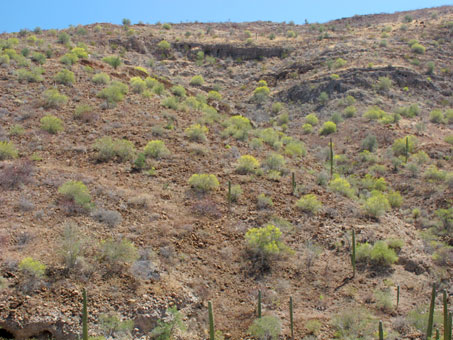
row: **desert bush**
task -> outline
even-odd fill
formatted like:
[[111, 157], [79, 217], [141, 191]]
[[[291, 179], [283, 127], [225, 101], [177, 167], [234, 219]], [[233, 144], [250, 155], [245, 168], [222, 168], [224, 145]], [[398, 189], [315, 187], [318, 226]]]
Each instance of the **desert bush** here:
[[271, 197], [266, 196], [264, 193], [262, 193], [257, 196], [257, 208], [260, 209], [267, 209], [273, 207], [273, 202], [271, 198]]
[[42, 263], [38, 260], [36, 260], [31, 257], [24, 257], [19, 264], [19, 270], [25, 275], [35, 279], [40, 279], [44, 277], [46, 269], [46, 265]]
[[267, 258], [273, 255], [278, 255], [287, 250], [287, 246], [285, 245], [282, 239], [282, 233], [279, 228], [272, 224], [268, 224], [267, 226], [260, 228], [253, 228], [249, 229], [245, 235], [245, 239], [249, 250], [262, 257]]
[[286, 33], [287, 38], [295, 38], [297, 36], [295, 32], [292, 30], [288, 30]]
[[276, 102], [272, 104], [271, 108], [271, 112], [274, 114], [276, 114], [280, 112], [283, 108], [283, 103], [280, 102]]
[[43, 94], [43, 106], [46, 108], [59, 108], [67, 103], [68, 99], [65, 95], [58, 93], [60, 92], [56, 89], [48, 89], [50, 90], [46, 90]]
[[313, 113], [309, 114], [305, 117], [305, 122], [313, 126], [317, 125], [319, 121], [317, 115]]
[[[412, 326], [421, 332], [426, 332], [428, 325], [429, 311], [427, 306], [420, 306], [422, 305], [416, 307], [416, 309], [409, 312], [407, 318]], [[433, 317], [433, 327], [435, 328], [439, 326], [442, 322], [442, 317], [439, 311], [435, 310]]]
[[362, 207], [367, 215], [374, 218], [378, 218], [379, 217], [391, 208], [390, 204], [385, 194], [377, 190], [373, 190], [370, 197], [366, 200]]
[[346, 65], [347, 63], [347, 61], [341, 58], [337, 58], [339, 59], [336, 59], [334, 63], [332, 65], [333, 68], [336, 69], [340, 68]]
[[386, 267], [390, 266], [398, 260], [398, 257], [395, 251], [388, 246], [387, 242], [383, 241], [378, 241], [372, 246], [367, 243], [358, 244], [356, 252], [356, 260], [359, 262], [368, 262], [373, 265], [381, 267]]
[[213, 100], [219, 101], [222, 100], [222, 96], [218, 91], [212, 90], [208, 92], [208, 99]]
[[386, 190], [387, 186], [387, 184], [385, 178], [381, 177], [380, 178], [376, 178], [369, 174], [367, 174], [362, 178], [361, 182], [361, 186], [366, 189], [370, 191], [375, 190], [379, 191], [383, 192], [382, 191]]
[[206, 133], [208, 133], [208, 128], [199, 124], [194, 124], [185, 129], [185, 133], [186, 135], [191, 141], [204, 142], [207, 140]]
[[0, 55], [0, 65], [8, 65], [10, 62], [10, 57], [8, 55], [4, 54], [5, 55]]
[[303, 123], [302, 130], [304, 134], [311, 134], [313, 131], [313, 126], [311, 124], [307, 123], [305, 123], [304, 125]]
[[[29, 161], [25, 160], [5, 165], [0, 171], [0, 187], [4, 189], [15, 189], [19, 187], [23, 184], [31, 183], [31, 178], [33, 174], [34, 170], [33, 163]], [[2, 160], [1, 153], [1, 141], [0, 144], [0, 160]]]
[[374, 296], [376, 301], [376, 307], [383, 311], [388, 313], [392, 311], [393, 309], [393, 298], [392, 296], [388, 290], [378, 290], [374, 292]]
[[43, 77], [42, 75], [44, 71], [43, 69], [39, 67], [35, 67], [30, 70], [22, 69], [17, 70], [16, 74], [18, 78], [19, 82], [27, 81], [28, 82], [42, 82], [44, 78]]
[[275, 130], [272, 128], [266, 128], [258, 131], [257, 134], [265, 143], [277, 149], [280, 147], [281, 143], [279, 142], [280, 136], [279, 132]]
[[442, 111], [438, 109], [437, 109], [430, 111], [429, 119], [432, 123], [436, 123], [438, 124], [443, 123], [444, 119], [444, 115]]
[[444, 139], [445, 142], [449, 144], [453, 145], [453, 134], [446, 136]]
[[68, 33], [64, 32], [60, 32], [58, 35], [58, 37], [57, 42], [61, 44], [66, 44], [70, 42], [70, 37]]
[[348, 181], [344, 178], [340, 177], [337, 175], [330, 181], [329, 186], [329, 188], [333, 191], [347, 197], [352, 198], [355, 196], [355, 192]]
[[171, 47], [170, 43], [165, 40], [161, 40], [157, 45], [158, 48], [162, 53], [165, 57], [167, 55], [171, 48]]
[[92, 78], [93, 83], [98, 84], [107, 84], [110, 80], [109, 74], [102, 72], [95, 74]]
[[41, 128], [49, 133], [53, 134], [57, 134], [59, 132], [63, 130], [63, 124], [62, 120], [52, 115], [47, 115], [43, 117], [42, 117], [40, 121], [41, 125]]
[[404, 117], [408, 118], [412, 118], [419, 115], [420, 113], [420, 109], [418, 105], [416, 104], [411, 104], [410, 106], [406, 107], [401, 107], [396, 110], [396, 114], [397, 113]]
[[230, 198], [232, 202], [237, 202], [242, 194], [243, 194], [243, 191], [240, 185], [238, 184], [231, 186], [231, 194]]
[[134, 157], [136, 152], [133, 142], [123, 139], [113, 139], [109, 136], [105, 136], [97, 140], [93, 148], [98, 152], [96, 159], [101, 162], [106, 162], [116, 158], [120, 161], [131, 161]]
[[395, 140], [392, 146], [392, 149], [395, 156], [404, 156], [406, 153], [406, 138], [408, 139], [408, 151], [409, 153], [413, 153], [415, 149], [417, 143], [417, 139], [413, 136], [406, 136], [406, 137]]
[[159, 81], [156, 79], [151, 77], [147, 77], [146, 79], [145, 77], [145, 83], [148, 89], [153, 89], [158, 83], [159, 85]]
[[319, 131], [319, 134], [322, 135], [328, 135], [332, 133], [335, 133], [337, 128], [335, 123], [331, 121], [328, 121], [324, 123], [322, 127]]
[[69, 70], [65, 69], [64, 69], [59, 72], [58, 72], [54, 78], [57, 83], [68, 85], [73, 84], [75, 80], [75, 76], [74, 73]]
[[249, 333], [254, 337], [260, 340], [278, 340], [280, 336], [281, 332], [281, 323], [280, 319], [274, 316], [267, 315], [260, 318], [255, 319], [252, 324], [249, 328]]
[[110, 84], [110, 85], [99, 92], [98, 92], [97, 96], [100, 98], [105, 99], [107, 104], [107, 107], [114, 107], [117, 103], [122, 101], [124, 97], [124, 96], [128, 91], [128, 86], [120, 82], [115, 81]]
[[343, 110], [343, 113], [344, 117], [349, 118], [350, 118], [354, 117], [357, 111], [356, 107], [352, 105], [348, 106]]
[[253, 92], [253, 98], [256, 102], [261, 103], [267, 99], [270, 93], [270, 92], [269, 88], [265, 85], [264, 86], [260, 86], [256, 88]]
[[172, 94], [177, 97], [182, 98], [186, 96], [186, 91], [184, 87], [180, 85], [176, 85], [171, 88], [171, 90]]
[[22, 125], [18, 124], [15, 124], [11, 126], [9, 130], [9, 135], [12, 136], [22, 136], [25, 132], [25, 130]]
[[422, 45], [419, 43], [415, 43], [411, 45], [411, 51], [417, 54], [424, 54], [426, 50], [426, 48]]
[[423, 177], [429, 181], [437, 182], [441, 182], [445, 180], [446, 174], [444, 171], [440, 170], [433, 164], [426, 169], [423, 175]]
[[12, 159], [17, 158], [18, 154], [18, 152], [16, 148], [12, 142], [0, 141], [0, 161], [3, 160]]
[[74, 47], [71, 51], [71, 53], [75, 54], [78, 58], [82, 58], [83, 59], [88, 58], [88, 53], [85, 48], [81, 47]]
[[216, 176], [212, 174], [193, 174], [188, 181], [188, 183], [194, 190], [199, 192], [204, 193], [217, 190], [219, 186], [219, 183]]
[[453, 109], [447, 109], [445, 112], [444, 116], [445, 116], [446, 123], [451, 124], [453, 124]]
[[100, 208], [98, 208], [93, 211], [91, 215], [94, 219], [101, 223], [103, 223], [112, 228], [116, 226], [122, 222], [122, 217], [120, 213], [116, 211]]
[[377, 150], [378, 146], [378, 144], [376, 136], [371, 134], [369, 134], [362, 140], [361, 144], [361, 148], [362, 150], [366, 150], [370, 152], [373, 152]]
[[196, 75], [192, 77], [190, 81], [190, 85], [196, 86], [200, 86], [203, 85], [204, 81], [204, 79], [202, 75]]
[[299, 141], [290, 141], [285, 147], [285, 153], [288, 155], [292, 157], [298, 157], [305, 156], [306, 152], [305, 146], [303, 142]]
[[169, 108], [174, 110], [178, 110], [179, 108], [179, 103], [177, 97], [173, 96], [165, 98], [161, 102], [164, 107]]
[[391, 191], [387, 194], [387, 198], [389, 203], [392, 208], [397, 208], [401, 207], [403, 200], [402, 196], [401, 195], [398, 191]]
[[286, 163], [284, 156], [274, 152], [271, 153], [270, 154], [269, 153], [264, 162], [264, 167], [268, 170], [272, 171], [273, 170], [280, 172], [284, 172]]
[[380, 91], [384, 91], [385, 92], [389, 91], [392, 86], [392, 82], [390, 78], [388, 77], [379, 77], [377, 85], [377, 89]]
[[[178, 330], [184, 330], [185, 328], [183, 321], [183, 317], [182, 313], [177, 310], [176, 306], [172, 306], [166, 310], [166, 314], [171, 317], [163, 319], [157, 321], [156, 327], [152, 330], [150, 334], [153, 339], [160, 340], [168, 340], [173, 339], [173, 334]], [[215, 340], [221, 340], [216, 338], [215, 338]]]
[[358, 339], [373, 339], [376, 333], [376, 322], [367, 310], [360, 308], [355, 308], [353, 309], [344, 309], [337, 314], [332, 319], [332, 324], [336, 330], [335, 334], [335, 338], [343, 340]]
[[231, 117], [226, 121], [226, 127], [224, 131], [223, 130], [223, 135], [232, 136], [236, 139], [243, 140], [247, 139], [249, 131], [253, 128], [252, 127], [249, 119], [240, 115], [235, 116]]
[[164, 93], [165, 89], [164, 85], [162, 83], [158, 82], [157, 83], [153, 88], [153, 92], [158, 95], [162, 95]]
[[61, 239], [61, 245], [60, 252], [64, 263], [67, 269], [73, 269], [80, 261], [83, 255], [85, 248], [85, 242], [81, 239], [80, 234], [75, 224], [68, 223], [64, 227], [63, 233]]
[[300, 198], [296, 203], [296, 207], [300, 210], [307, 213], [315, 214], [322, 208], [322, 204], [314, 194], [307, 194]]
[[31, 60], [41, 65], [45, 63], [46, 59], [46, 56], [43, 54], [38, 52], [34, 52], [31, 56]]
[[146, 88], [146, 82], [142, 79], [139, 77], [132, 77], [130, 81], [130, 85], [134, 93], [142, 93]]
[[108, 64], [115, 69], [117, 69], [122, 63], [120, 57], [116, 56], [109, 56], [105, 57], [101, 60]]
[[96, 117], [94, 113], [93, 109], [90, 105], [86, 104], [80, 104], [75, 108], [74, 115], [73, 114], [74, 119], [80, 120], [84, 122], [88, 122], [95, 119]]
[[164, 142], [160, 140], [152, 140], [147, 143], [147, 144], [144, 149], [144, 152], [145, 156], [157, 159], [164, 158], [171, 154], [170, 153], [169, 149], [166, 147]]
[[241, 174], [255, 173], [256, 171], [260, 166], [260, 162], [254, 157], [250, 155], [244, 155], [239, 158], [237, 168], [236, 166], [236, 171]]
[[367, 118], [369, 120], [377, 120], [383, 118], [386, 114], [386, 112], [376, 106], [374, 106], [370, 108], [363, 114], [363, 117]]
[[101, 241], [100, 248], [101, 256], [101, 260], [107, 262], [110, 266], [114, 267], [123, 264], [131, 264], [138, 259], [138, 252], [136, 248], [132, 242], [126, 239], [118, 240], [111, 240], [107, 240]]
[[91, 196], [88, 189], [85, 184], [79, 181], [67, 181], [58, 188], [58, 192], [70, 201], [74, 202], [78, 206], [86, 210], [88, 210], [92, 207]]
[[435, 211], [435, 215], [436, 215], [440, 222], [441, 233], [442, 232], [451, 232], [453, 228], [453, 206], [447, 209], [439, 209]]
[[400, 252], [400, 251], [404, 245], [405, 244], [403, 240], [394, 238], [386, 240], [386, 242], [389, 248], [394, 250], [396, 252]]
[[324, 92], [321, 92], [318, 98], [318, 102], [322, 105], [326, 105], [329, 99], [329, 97], [327, 93], [323, 91]]
[[79, 59], [76, 54], [72, 53], [67, 53], [60, 58], [60, 62], [65, 65], [71, 66], [75, 64], [78, 60]]

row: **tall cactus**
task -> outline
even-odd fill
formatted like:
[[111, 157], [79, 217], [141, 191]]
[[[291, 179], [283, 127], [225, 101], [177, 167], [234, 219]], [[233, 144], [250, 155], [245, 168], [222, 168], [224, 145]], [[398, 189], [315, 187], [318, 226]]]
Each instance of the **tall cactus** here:
[[258, 318], [261, 318], [262, 314], [262, 310], [261, 301], [262, 299], [261, 294], [261, 290], [259, 290], [258, 293], [258, 306], [257, 310]]
[[355, 231], [356, 230], [352, 229], [352, 247], [351, 258], [351, 262], [353, 269], [353, 277], [355, 277], [356, 271], [356, 246]]
[[291, 339], [294, 340], [294, 333], [293, 316], [293, 299], [294, 298], [290, 297], [289, 305], [290, 317], [290, 323]]
[[433, 285], [431, 299], [430, 307], [429, 312], [428, 325], [427, 329], [426, 338], [429, 339], [432, 337], [433, 331], [434, 310], [435, 305], [436, 291], [436, 284], [434, 283]]
[[407, 136], [406, 135], [405, 154], [405, 163], [409, 162], [408, 161], [409, 155], [409, 141]]
[[330, 164], [330, 176], [332, 179], [333, 175], [333, 169], [334, 165], [333, 156], [334, 158], [333, 149], [333, 145], [332, 138], [330, 138], [330, 144], [329, 142], [330, 152], [329, 158]]
[[443, 319], [444, 331], [444, 340], [449, 340], [448, 337], [450, 335], [446, 334], [448, 333], [448, 325], [449, 323], [448, 314], [447, 297], [447, 293], [445, 289], [443, 291]]
[[448, 324], [447, 327], [447, 338], [444, 339], [447, 340], [452, 340], [452, 313], [449, 313], [447, 324]]
[[214, 320], [213, 310], [211, 301], [209, 301], [208, 304], [209, 322], [209, 328], [210, 340], [215, 340]]
[[296, 185], [295, 174], [296, 173], [292, 172], [291, 185], [292, 183], [292, 194], [295, 195], [296, 193]]
[[439, 329], [436, 329], [436, 335], [435, 339], [438, 340], [440, 340], [440, 334]]
[[397, 285], [397, 301], [396, 308], [397, 310], [399, 306], [400, 296], [400, 285]]
[[379, 340], [383, 340], [384, 338], [383, 325], [381, 319], [379, 322]]
[[87, 302], [87, 295], [86, 290], [84, 287], [82, 292], [83, 296], [83, 300], [82, 319], [82, 330], [83, 340], [88, 340], [88, 321]]
[[228, 194], [227, 199], [229, 204], [231, 204], [232, 200], [231, 187], [231, 181], [228, 181]]

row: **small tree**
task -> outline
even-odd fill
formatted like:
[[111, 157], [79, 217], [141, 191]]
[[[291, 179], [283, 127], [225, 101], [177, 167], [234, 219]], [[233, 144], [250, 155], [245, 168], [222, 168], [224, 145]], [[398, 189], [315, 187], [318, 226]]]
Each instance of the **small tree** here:
[[122, 63], [120, 57], [116, 56], [107, 56], [109, 57], [104, 57], [102, 60], [111, 66], [115, 69], [117, 69]]

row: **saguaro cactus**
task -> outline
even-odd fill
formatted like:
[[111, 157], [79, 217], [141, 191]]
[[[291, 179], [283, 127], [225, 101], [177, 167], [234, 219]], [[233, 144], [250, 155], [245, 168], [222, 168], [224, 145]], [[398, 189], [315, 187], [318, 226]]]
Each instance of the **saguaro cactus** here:
[[209, 322], [209, 328], [210, 340], [215, 340], [214, 320], [213, 310], [211, 301], [209, 301], [208, 304]]
[[396, 309], [398, 309], [400, 298], [400, 285], [397, 285], [397, 300]]
[[355, 277], [356, 271], [356, 244], [355, 235], [355, 231], [356, 230], [352, 229], [352, 247], [351, 258], [351, 262], [353, 269], [353, 277]]
[[379, 321], [379, 340], [383, 340], [384, 338], [383, 326], [382, 321]]
[[296, 193], [296, 187], [295, 174], [296, 173], [292, 172], [291, 185], [292, 183], [292, 194], [295, 195]]
[[261, 297], [261, 290], [259, 290], [258, 293], [258, 308], [257, 310], [258, 318], [261, 318], [262, 314]]
[[82, 319], [82, 330], [83, 340], [88, 340], [88, 327], [87, 323], [88, 321], [87, 302], [87, 295], [85, 287], [83, 290], [83, 300]]
[[333, 150], [333, 143], [331, 137], [330, 139], [330, 144], [329, 142], [330, 152], [329, 159], [330, 163], [330, 176], [332, 179], [333, 175], [333, 165], [334, 167], [333, 162], [334, 164], [333, 157], [334, 157]]
[[433, 329], [434, 312], [436, 293], [436, 284], [433, 284], [431, 299], [430, 307], [429, 312], [428, 324], [427, 331], [427, 339], [430, 339], [432, 335]]
[[290, 323], [291, 339], [294, 340], [294, 333], [293, 316], [293, 300], [291, 296], [290, 298], [289, 304], [290, 318]]

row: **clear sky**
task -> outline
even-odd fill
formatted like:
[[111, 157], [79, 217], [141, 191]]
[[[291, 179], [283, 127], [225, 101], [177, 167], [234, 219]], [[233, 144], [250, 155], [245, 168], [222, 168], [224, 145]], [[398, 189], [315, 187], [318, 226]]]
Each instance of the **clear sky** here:
[[65, 28], [70, 25], [87, 24], [98, 22], [108, 22], [120, 24], [123, 18], [129, 18], [134, 24], [141, 20], [145, 23], [168, 22], [176, 23], [197, 21], [202, 22], [217, 22], [228, 21], [237, 22], [263, 20], [268, 20], [277, 22], [292, 21], [301, 25], [306, 19], [310, 22], [322, 22], [358, 14], [391, 13], [399, 11], [447, 5], [453, 5], [453, 0], [278, 0], [105, 0], [0, 0], [0, 32], [14, 32], [24, 28], [32, 29], [38, 26], [44, 29], [55, 28]]

